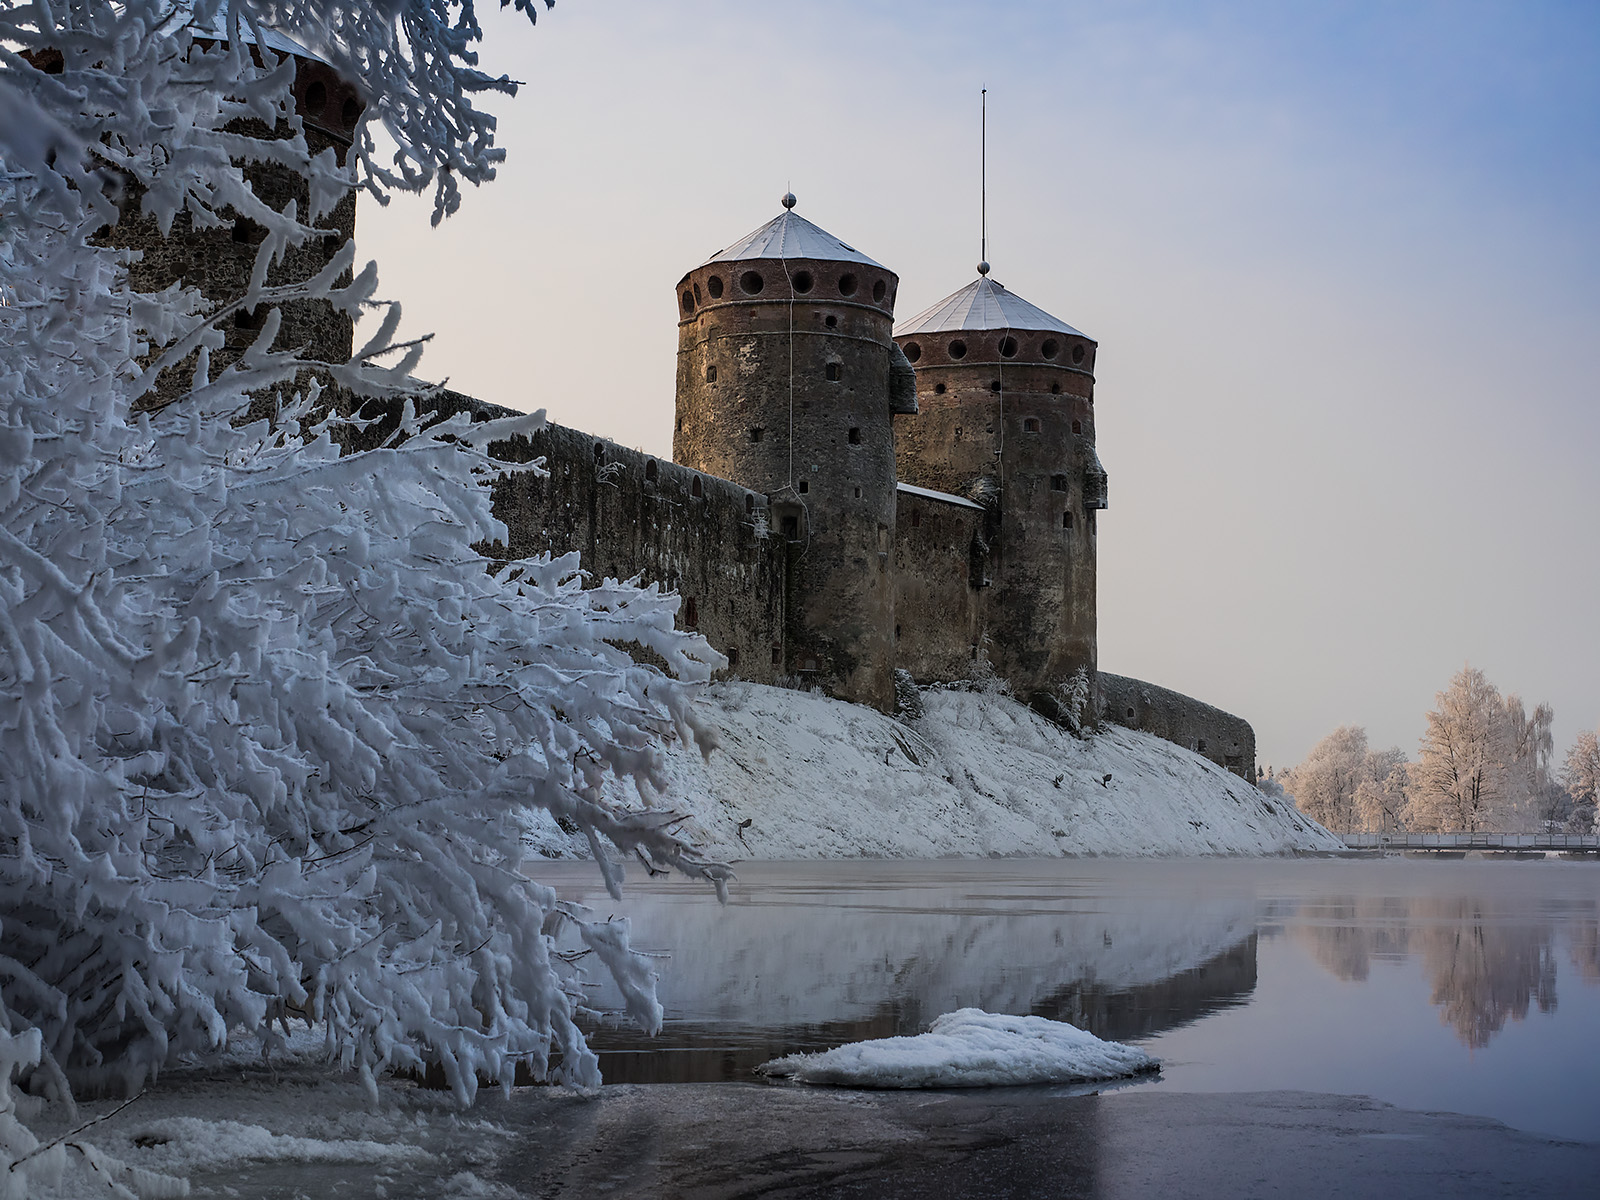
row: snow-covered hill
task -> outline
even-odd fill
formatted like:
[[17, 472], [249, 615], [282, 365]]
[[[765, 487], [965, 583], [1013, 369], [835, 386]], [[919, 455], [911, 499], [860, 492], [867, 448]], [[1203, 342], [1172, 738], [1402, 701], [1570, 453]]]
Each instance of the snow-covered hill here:
[[[1338, 839], [1294, 810], [1191, 752], [1146, 734], [1114, 727], [1079, 740], [1007, 696], [977, 691], [933, 690], [922, 693], [926, 714], [911, 723], [816, 694], [733, 681], [709, 688], [701, 710], [720, 740], [708, 758], [681, 744], [669, 750], [670, 804], [690, 816], [683, 828], [721, 859], [801, 859], [875, 857], [1270, 854], [1341, 849]], [[546, 823], [539, 825], [540, 851], [553, 856], [588, 856], [583, 844]]]

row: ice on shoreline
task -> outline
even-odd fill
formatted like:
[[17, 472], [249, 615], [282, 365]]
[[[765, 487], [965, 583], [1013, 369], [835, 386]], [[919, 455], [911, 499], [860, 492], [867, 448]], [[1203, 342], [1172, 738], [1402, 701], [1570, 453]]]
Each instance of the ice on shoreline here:
[[761, 1074], [812, 1084], [885, 1089], [986, 1087], [1077, 1083], [1124, 1078], [1159, 1071], [1159, 1061], [1134, 1046], [1104, 1041], [1074, 1026], [1037, 1017], [993, 1014], [966, 1007], [935, 1019], [928, 1033], [857, 1042], [819, 1053], [792, 1055], [770, 1061], [757, 1069]]

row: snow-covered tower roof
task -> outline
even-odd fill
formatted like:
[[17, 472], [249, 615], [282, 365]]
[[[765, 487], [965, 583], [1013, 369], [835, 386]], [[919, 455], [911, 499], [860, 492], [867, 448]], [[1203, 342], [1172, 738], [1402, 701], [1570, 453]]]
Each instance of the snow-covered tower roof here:
[[759, 259], [801, 259], [849, 262], [881, 268], [880, 264], [786, 207], [785, 211], [759, 228], [710, 257], [706, 263], [743, 261]]
[[1008, 290], [984, 274], [977, 279], [895, 327], [896, 338], [920, 334], [934, 334], [960, 331], [1001, 330], [1061, 333], [1093, 341], [1085, 334]]

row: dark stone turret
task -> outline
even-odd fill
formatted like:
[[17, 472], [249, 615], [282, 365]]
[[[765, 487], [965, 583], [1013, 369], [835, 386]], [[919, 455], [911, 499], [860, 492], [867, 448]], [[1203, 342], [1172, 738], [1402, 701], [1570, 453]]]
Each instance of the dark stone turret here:
[[1096, 669], [1096, 513], [1107, 504], [1105, 478], [1094, 449], [1093, 371], [1096, 342], [1008, 291], [985, 275], [896, 328], [895, 339], [916, 368], [920, 413], [897, 422], [897, 470], [904, 482], [966, 497], [985, 505], [986, 577], [972, 582], [992, 588], [982, 603], [983, 648], [997, 672], [1025, 698], [1068, 680], [1079, 668]]
[[785, 213], [685, 275], [678, 285], [679, 337], [674, 458], [680, 463], [767, 494], [771, 533], [787, 542], [785, 672], [811, 678], [838, 696], [888, 709], [893, 707], [895, 465], [891, 408], [915, 408], [909, 378], [893, 379], [892, 315], [898, 279], [894, 273], [795, 214], [788, 196]]

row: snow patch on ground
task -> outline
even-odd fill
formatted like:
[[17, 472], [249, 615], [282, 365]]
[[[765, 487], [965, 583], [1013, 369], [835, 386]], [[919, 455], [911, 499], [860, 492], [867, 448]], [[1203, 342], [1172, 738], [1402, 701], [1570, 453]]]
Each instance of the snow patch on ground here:
[[1075, 1083], [1122, 1078], [1159, 1070], [1159, 1061], [1133, 1046], [1102, 1040], [1071, 1025], [1032, 1016], [997, 1015], [971, 1007], [937, 1017], [927, 1034], [856, 1042], [820, 1053], [793, 1055], [770, 1061], [757, 1069], [762, 1073], [805, 1083], [870, 1088], [956, 1088]]
[[[922, 693], [925, 715], [911, 723], [818, 694], [732, 681], [708, 688], [700, 710], [719, 738], [708, 759], [681, 743], [668, 750], [668, 804], [687, 815], [683, 830], [697, 837], [712, 856], [727, 859], [911, 858], [1084, 855], [1265, 855], [1340, 850], [1339, 839], [1295, 810], [1188, 750], [1146, 734], [1111, 726], [1088, 738], [1078, 739], [1013, 699], [994, 693], [933, 689]], [[534, 832], [538, 852], [551, 857], [587, 857], [587, 845], [542, 819]]]

